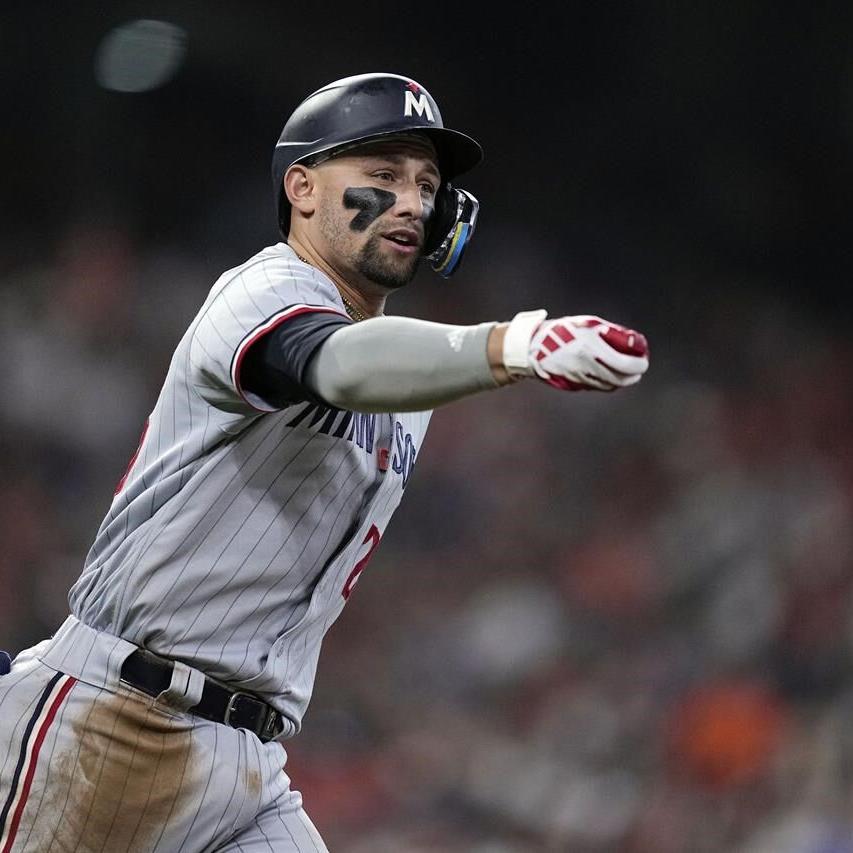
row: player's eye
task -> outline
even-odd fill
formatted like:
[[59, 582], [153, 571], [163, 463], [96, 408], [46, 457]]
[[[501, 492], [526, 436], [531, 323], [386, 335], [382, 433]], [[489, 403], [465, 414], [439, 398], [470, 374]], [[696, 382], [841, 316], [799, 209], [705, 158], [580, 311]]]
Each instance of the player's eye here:
[[432, 197], [436, 194], [436, 189], [431, 182], [424, 182], [420, 184], [421, 194], [426, 197]]
[[394, 174], [389, 170], [378, 170], [373, 173], [373, 177], [374, 177], [381, 181], [389, 181], [394, 180]]

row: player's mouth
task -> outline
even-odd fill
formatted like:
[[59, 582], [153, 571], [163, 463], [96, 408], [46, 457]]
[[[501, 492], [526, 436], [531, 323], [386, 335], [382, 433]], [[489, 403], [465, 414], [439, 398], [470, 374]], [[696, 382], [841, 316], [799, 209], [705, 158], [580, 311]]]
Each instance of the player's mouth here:
[[420, 248], [420, 237], [418, 231], [411, 229], [395, 229], [395, 230], [387, 232], [382, 235], [384, 241], [390, 245], [394, 251], [403, 255], [410, 255], [418, 252]]

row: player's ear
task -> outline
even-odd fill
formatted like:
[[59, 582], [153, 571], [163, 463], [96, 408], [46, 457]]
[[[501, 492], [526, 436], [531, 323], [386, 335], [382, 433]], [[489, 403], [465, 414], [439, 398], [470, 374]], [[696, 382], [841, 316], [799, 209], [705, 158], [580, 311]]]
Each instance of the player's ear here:
[[315, 189], [316, 185], [314, 172], [303, 164], [295, 164], [289, 168], [284, 177], [284, 190], [288, 200], [293, 208], [306, 215], [312, 214], [316, 205]]

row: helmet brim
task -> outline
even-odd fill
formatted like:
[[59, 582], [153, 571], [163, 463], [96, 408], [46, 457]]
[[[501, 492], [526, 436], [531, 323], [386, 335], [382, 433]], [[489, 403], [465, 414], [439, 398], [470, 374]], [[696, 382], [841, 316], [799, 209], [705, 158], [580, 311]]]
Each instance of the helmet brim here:
[[338, 152], [349, 151], [378, 140], [421, 133], [429, 139], [435, 147], [438, 158], [439, 171], [443, 182], [449, 181], [477, 166], [483, 160], [483, 151], [480, 145], [471, 137], [461, 132], [446, 128], [424, 127], [405, 128], [396, 128], [385, 131], [372, 132], [360, 137], [318, 148], [303, 156], [292, 161], [286, 168], [299, 163], [305, 163], [334, 156]]

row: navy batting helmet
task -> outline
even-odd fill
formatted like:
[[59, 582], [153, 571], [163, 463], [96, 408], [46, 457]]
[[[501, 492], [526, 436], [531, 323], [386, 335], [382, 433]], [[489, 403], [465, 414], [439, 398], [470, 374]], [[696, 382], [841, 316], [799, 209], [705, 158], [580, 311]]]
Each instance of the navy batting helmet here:
[[[410, 78], [391, 73], [370, 73], [344, 78], [330, 83], [305, 98], [287, 120], [274, 151], [272, 166], [274, 197], [280, 229], [285, 238], [289, 232], [290, 206], [283, 188], [283, 178], [288, 169], [296, 163], [310, 163], [317, 155], [328, 154], [374, 139], [405, 132], [417, 131], [426, 134], [436, 148], [444, 191], [442, 207], [448, 210], [440, 227], [448, 224], [458, 208], [465, 219], [465, 240], [458, 239], [461, 224], [455, 223], [457, 252], [452, 265], [445, 261], [440, 272], [448, 276], [457, 266], [463, 247], [473, 230], [479, 205], [470, 193], [455, 189], [452, 196], [448, 195], [449, 181], [477, 165], [484, 158], [480, 145], [468, 135], [445, 127], [437, 103], [425, 88]], [[435, 234], [428, 247], [435, 252], [444, 235]]]

